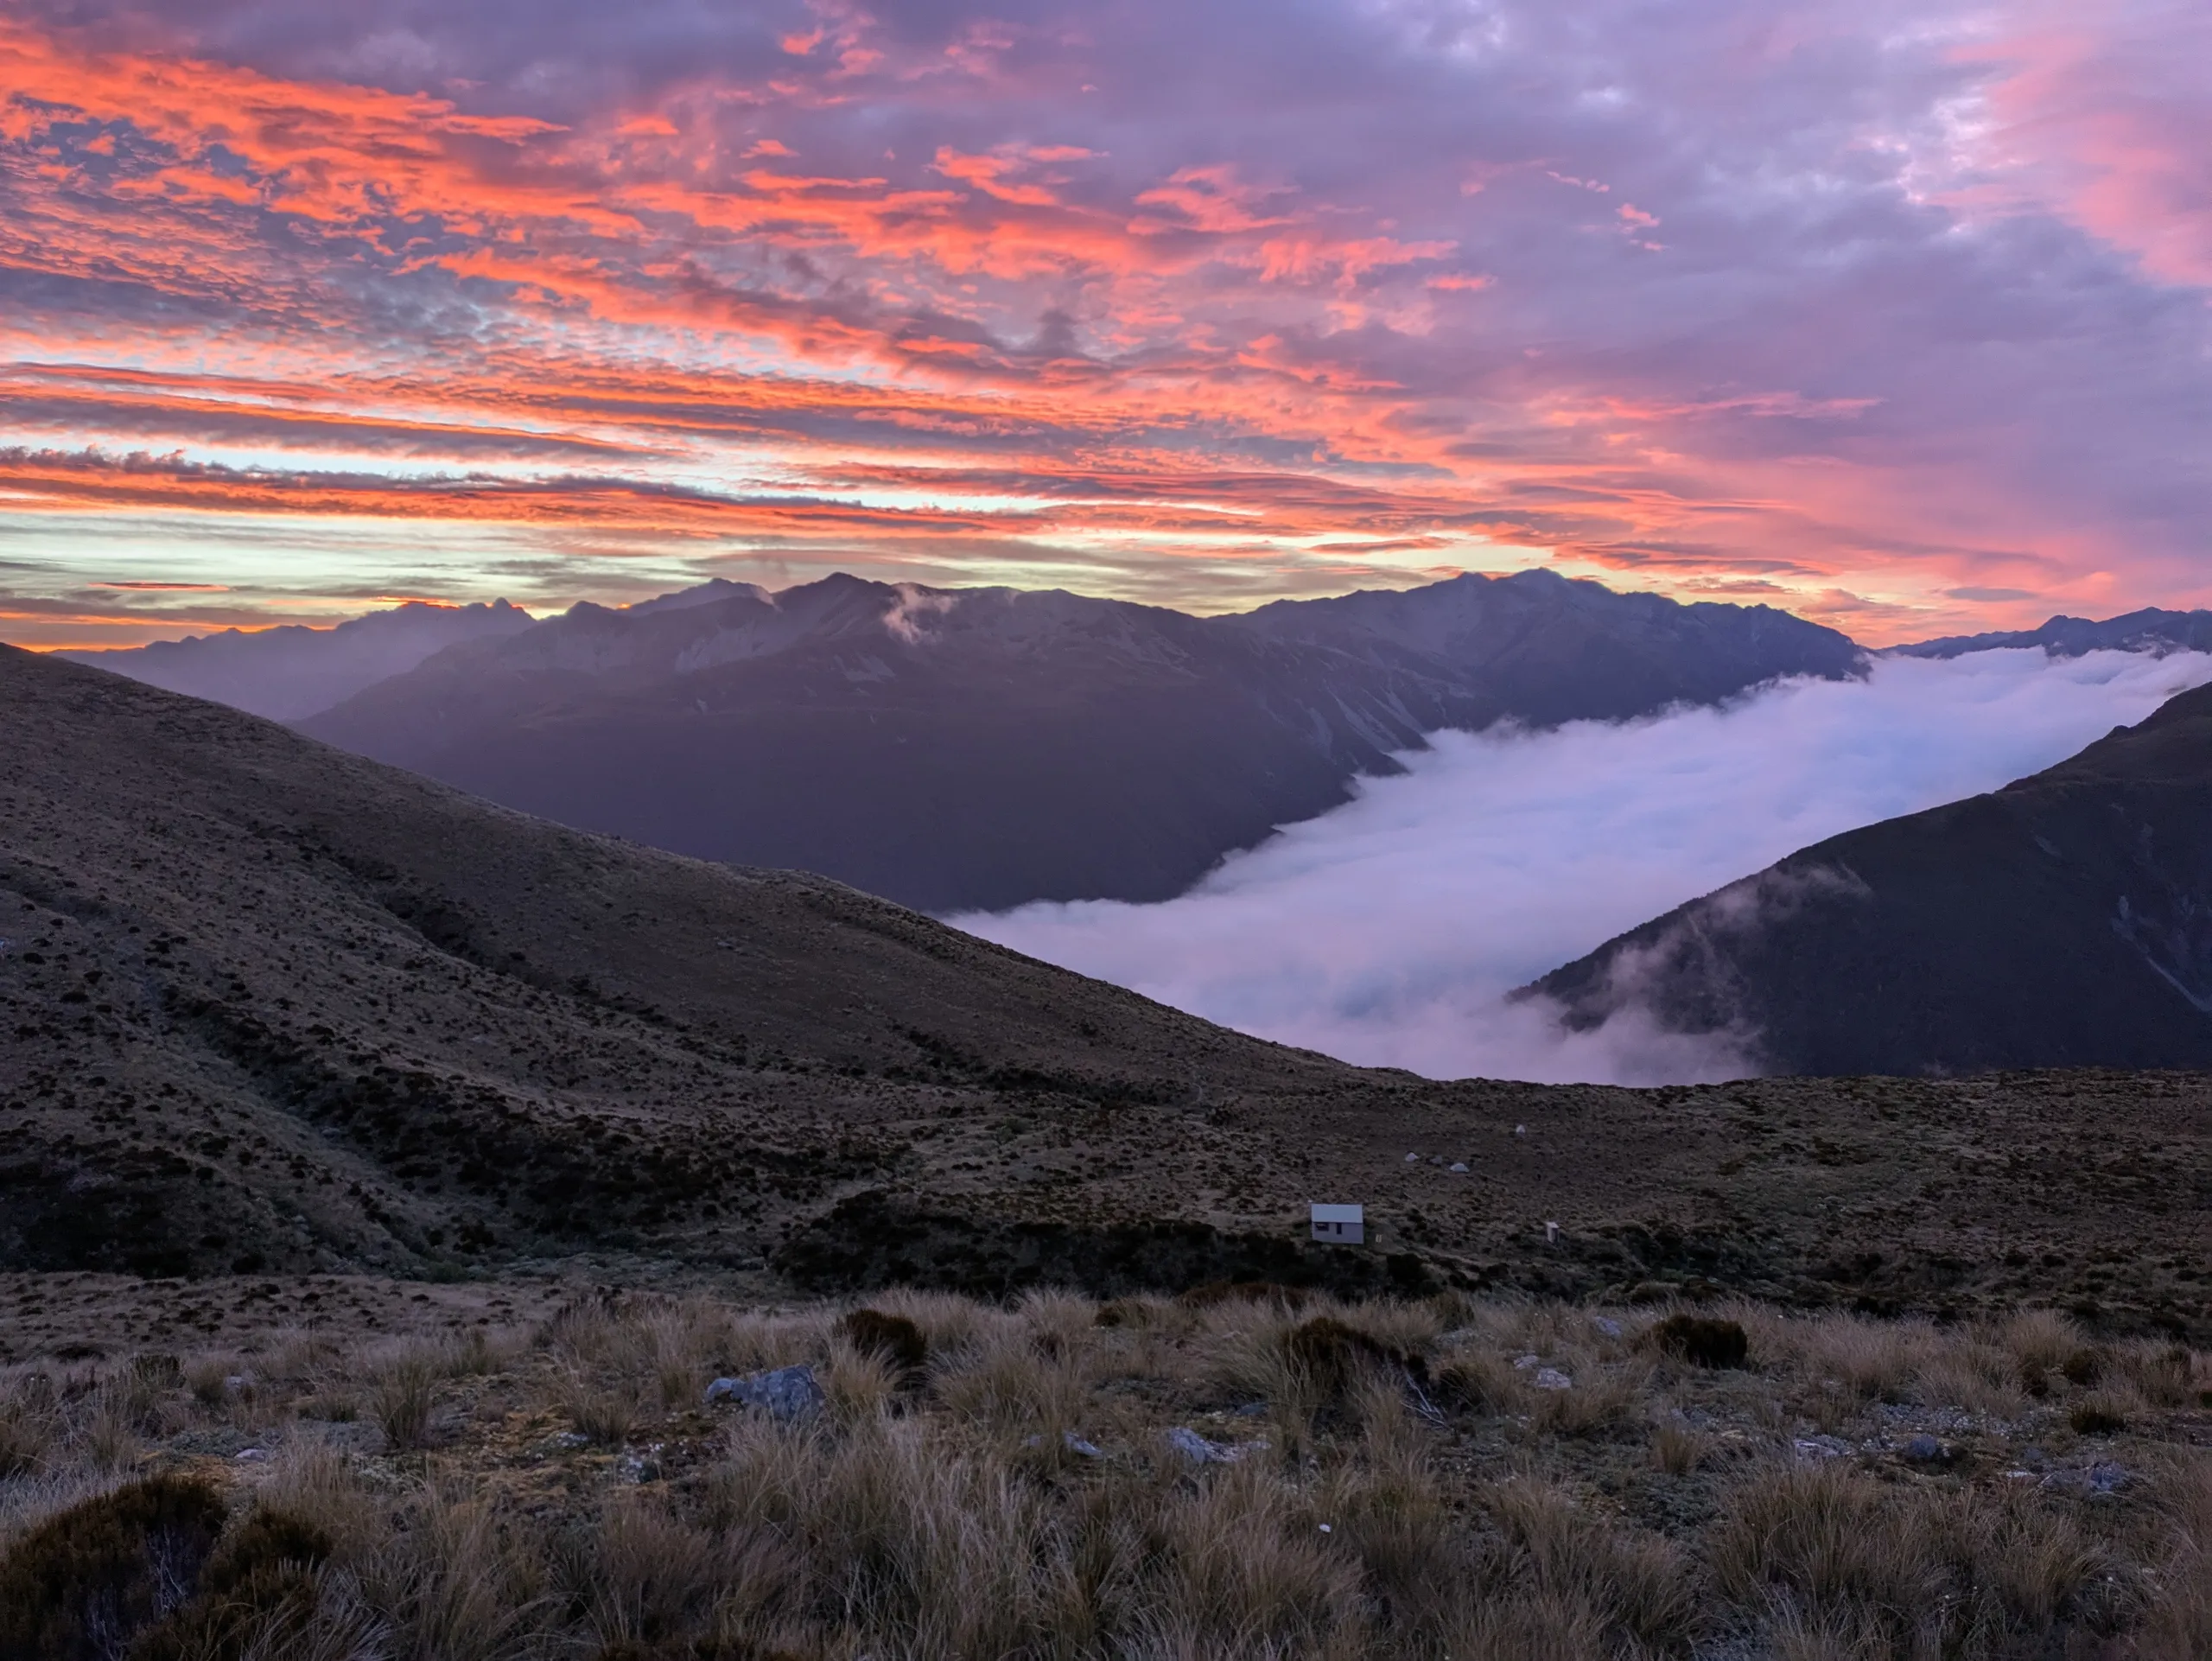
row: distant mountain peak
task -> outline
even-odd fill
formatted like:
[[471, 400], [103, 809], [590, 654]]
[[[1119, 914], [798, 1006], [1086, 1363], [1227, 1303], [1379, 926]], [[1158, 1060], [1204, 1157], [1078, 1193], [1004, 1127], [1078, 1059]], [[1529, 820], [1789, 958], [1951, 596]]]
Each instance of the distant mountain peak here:
[[537, 622], [531, 614], [503, 599], [460, 605], [413, 600], [325, 627], [289, 624], [252, 632], [237, 628], [135, 648], [62, 652], [55, 655], [171, 690], [226, 703], [275, 719], [298, 720], [334, 706], [370, 686], [410, 671], [451, 646], [521, 633]]

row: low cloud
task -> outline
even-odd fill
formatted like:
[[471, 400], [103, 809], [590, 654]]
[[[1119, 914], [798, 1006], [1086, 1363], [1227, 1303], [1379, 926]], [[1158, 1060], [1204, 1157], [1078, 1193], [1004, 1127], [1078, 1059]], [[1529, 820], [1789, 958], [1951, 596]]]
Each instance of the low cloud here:
[[1989, 790], [2063, 760], [2117, 724], [2137, 722], [2174, 693], [2212, 680], [2212, 656], [2105, 652], [2056, 661], [2036, 651], [2002, 651], [1946, 660], [1880, 659], [1866, 682], [1784, 681], [1725, 708], [1682, 710], [1631, 723], [1578, 723], [1549, 732], [1441, 733], [1402, 777], [1365, 781], [1353, 802], [1229, 860], [1188, 894], [1157, 906], [1100, 901], [1039, 905], [952, 920], [973, 932], [1245, 1031], [1366, 1064], [1402, 1066], [1428, 1076], [1649, 1084], [1737, 1077], [1750, 1070], [1747, 1034], [1719, 1041], [1667, 1034], [1632, 1007], [1588, 1034], [1567, 1033], [1541, 1000], [1508, 1004], [1503, 994], [1646, 920], [1840, 831]]

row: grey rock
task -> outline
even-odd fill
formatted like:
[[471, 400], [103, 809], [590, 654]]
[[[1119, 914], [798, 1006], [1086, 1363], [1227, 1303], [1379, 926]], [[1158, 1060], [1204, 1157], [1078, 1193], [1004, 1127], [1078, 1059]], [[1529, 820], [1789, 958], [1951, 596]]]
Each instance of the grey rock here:
[[1798, 1459], [1809, 1462], [1817, 1462], [1847, 1455], [1853, 1450], [1849, 1444], [1833, 1435], [1820, 1434], [1812, 1436], [1795, 1439], [1792, 1445], [1793, 1451]]
[[1452, 1163], [1449, 1168], [1450, 1172], [1456, 1174], [1466, 1174], [1470, 1168], [1465, 1161]]
[[1573, 1387], [1571, 1375], [1554, 1368], [1541, 1367], [1535, 1372], [1533, 1383], [1536, 1389], [1561, 1392]]
[[1233, 1463], [1251, 1452], [1265, 1448], [1268, 1445], [1263, 1440], [1241, 1444], [1224, 1444], [1212, 1441], [1187, 1427], [1178, 1426], [1166, 1431], [1166, 1440], [1173, 1449], [1193, 1464]]
[[1600, 1315], [1593, 1318], [1592, 1325], [1600, 1334], [1609, 1339], [1618, 1340], [1623, 1337], [1624, 1330], [1620, 1323], [1612, 1318]]
[[1928, 1463], [1942, 1462], [1946, 1457], [1946, 1448], [1936, 1436], [1923, 1433], [1910, 1438], [1901, 1450], [1903, 1458], [1915, 1462]]
[[763, 1410], [778, 1422], [791, 1422], [812, 1416], [825, 1404], [826, 1396], [809, 1365], [801, 1364], [738, 1378], [721, 1378], [711, 1382], [704, 1397], [709, 1405], [728, 1400]]
[[1103, 1456], [1102, 1451], [1096, 1444], [1071, 1431], [1063, 1431], [1063, 1441], [1068, 1450], [1084, 1458], [1096, 1459]]

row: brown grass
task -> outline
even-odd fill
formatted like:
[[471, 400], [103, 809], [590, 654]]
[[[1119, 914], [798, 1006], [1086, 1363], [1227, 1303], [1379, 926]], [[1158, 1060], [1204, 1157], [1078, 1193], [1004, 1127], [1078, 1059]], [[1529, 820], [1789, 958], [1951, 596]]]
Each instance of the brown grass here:
[[[1052, 1292], [1004, 1308], [909, 1293], [875, 1298], [880, 1329], [834, 1306], [755, 1310], [696, 1296], [579, 1298], [538, 1329], [350, 1344], [327, 1333], [286, 1335], [247, 1353], [0, 1373], [0, 1418], [23, 1450], [0, 1487], [0, 1576], [39, 1575], [41, 1529], [118, 1492], [147, 1461], [184, 1461], [218, 1485], [222, 1539], [248, 1567], [140, 1613], [155, 1661], [247, 1655], [298, 1661], [525, 1657], [1065, 1661], [1120, 1657], [1619, 1658], [2101, 1656], [2145, 1661], [2212, 1655], [2212, 1468], [2187, 1446], [2208, 1434], [2193, 1353], [2084, 1334], [2048, 1314], [1955, 1329], [1734, 1307], [1754, 1366], [1707, 1368], [1663, 1357], [1652, 1317], [1523, 1301], [1364, 1304], [1257, 1296], [1126, 1300], [1105, 1324], [1095, 1302]], [[815, 1368], [827, 1410], [797, 1424], [702, 1400], [709, 1378], [800, 1362]], [[311, 1416], [338, 1388], [356, 1391], [378, 1429]], [[1194, 1466], [1166, 1442], [1180, 1425], [1240, 1456]], [[1913, 1464], [1896, 1451], [1923, 1429], [1960, 1450], [1948, 1464]], [[2120, 1429], [2080, 1435], [2069, 1416], [2107, 1402], [2124, 1407]], [[246, 1463], [194, 1449], [236, 1448], [247, 1429], [271, 1456]], [[2031, 1444], [2044, 1449], [2051, 1480], [2011, 1476]], [[2097, 1358], [2090, 1384], [2065, 1376], [2085, 1349]], [[1539, 1366], [1568, 1375], [1569, 1389], [1539, 1388]]]

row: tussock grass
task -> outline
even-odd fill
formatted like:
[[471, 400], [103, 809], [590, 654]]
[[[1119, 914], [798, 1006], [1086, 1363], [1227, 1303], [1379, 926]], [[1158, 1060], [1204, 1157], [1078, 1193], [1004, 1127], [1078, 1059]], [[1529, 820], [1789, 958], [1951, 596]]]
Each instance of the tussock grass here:
[[[1696, 1312], [1746, 1337], [1694, 1359], [1658, 1337], [1669, 1314], [1467, 1298], [1363, 1304], [1234, 1288], [1200, 1298], [1092, 1301], [1037, 1292], [1007, 1308], [906, 1292], [850, 1304], [747, 1309], [704, 1296], [588, 1295], [537, 1328], [351, 1343], [327, 1331], [278, 1336], [256, 1351], [0, 1370], [0, 1578], [44, 1573], [39, 1554], [155, 1471], [181, 1471], [207, 1495], [180, 1569], [114, 1532], [104, 1574], [128, 1587], [148, 1658], [435, 1658], [1056, 1661], [1159, 1657], [1658, 1661], [1705, 1655], [1993, 1661], [2075, 1654], [2161, 1661], [2212, 1655], [2212, 1482], [2202, 1357], [2169, 1344], [2098, 1340], [2047, 1311], [1957, 1328], [1732, 1306]], [[802, 1364], [814, 1369], [824, 1409], [793, 1422], [702, 1399], [711, 1378]], [[1228, 1456], [1197, 1463], [1166, 1437], [1187, 1427]], [[244, 1463], [224, 1453], [251, 1434], [264, 1455]], [[329, 1416], [340, 1393], [359, 1400], [360, 1422]], [[1929, 1433], [1942, 1457], [1906, 1455]]]

